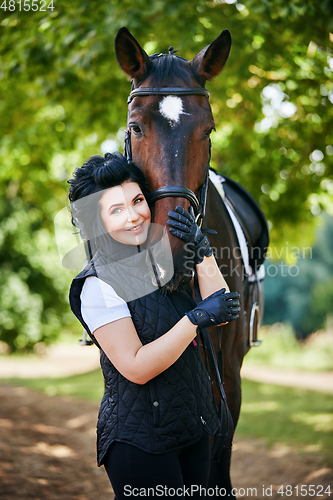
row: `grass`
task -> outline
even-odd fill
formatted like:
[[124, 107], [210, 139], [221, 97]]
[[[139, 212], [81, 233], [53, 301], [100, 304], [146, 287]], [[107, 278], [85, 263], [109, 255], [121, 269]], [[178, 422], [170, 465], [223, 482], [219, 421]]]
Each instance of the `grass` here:
[[[275, 443], [289, 446], [301, 453], [316, 453], [322, 457], [323, 465], [328, 465], [333, 459], [333, 398], [326, 394], [300, 389], [264, 384], [243, 380], [242, 385], [243, 399], [241, 415], [237, 428], [237, 435], [241, 437], [263, 439], [269, 447]], [[100, 402], [103, 392], [103, 381], [100, 369], [85, 374], [55, 379], [19, 379], [15, 378], [5, 381], [17, 386], [23, 386], [43, 392], [51, 396], [58, 395], [66, 395]]]
[[303, 342], [298, 342], [292, 329], [291, 326], [280, 323], [277, 323], [271, 326], [262, 326], [259, 333], [259, 339], [263, 341], [261, 346], [256, 348], [252, 348], [245, 358], [244, 363], [246, 365], [258, 366], [265, 365], [278, 368], [314, 371], [326, 371], [333, 370], [333, 332], [317, 332], [311, 335]]
[[242, 380], [242, 403], [241, 414], [236, 432], [238, 436], [245, 437], [262, 438], [269, 447], [275, 443], [292, 447], [301, 453], [319, 453], [326, 465], [333, 462], [333, 398], [329, 395], [301, 389], [265, 384], [244, 380]]

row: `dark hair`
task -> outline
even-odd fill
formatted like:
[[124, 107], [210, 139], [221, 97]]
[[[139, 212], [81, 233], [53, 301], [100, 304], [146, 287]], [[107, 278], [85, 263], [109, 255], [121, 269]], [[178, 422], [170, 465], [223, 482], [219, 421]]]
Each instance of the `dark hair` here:
[[[73, 174], [73, 178], [66, 181], [70, 184], [69, 193], [69, 199], [71, 203], [71, 207], [72, 221], [73, 225], [79, 228], [84, 241], [94, 241], [94, 247], [107, 248], [108, 246], [110, 237], [106, 233], [101, 216], [101, 209], [99, 202], [105, 190], [122, 184], [125, 182], [137, 182], [145, 197], [147, 197], [148, 191], [145, 177], [142, 171], [131, 162], [128, 162], [126, 158], [120, 153], [115, 153], [106, 153], [104, 157], [97, 155], [91, 157], [80, 167], [76, 168]], [[90, 196], [96, 193], [100, 193], [100, 195]], [[84, 199], [84, 202], [75, 203]]]
[[97, 155], [91, 157], [81, 167], [77, 167], [73, 174], [73, 178], [67, 181], [70, 185], [69, 192], [69, 200], [73, 202], [92, 194], [113, 187], [120, 185], [127, 181], [137, 182], [146, 197], [148, 193], [145, 176], [142, 171], [137, 168], [133, 163], [128, 161], [122, 154], [118, 153], [106, 153], [104, 157]]

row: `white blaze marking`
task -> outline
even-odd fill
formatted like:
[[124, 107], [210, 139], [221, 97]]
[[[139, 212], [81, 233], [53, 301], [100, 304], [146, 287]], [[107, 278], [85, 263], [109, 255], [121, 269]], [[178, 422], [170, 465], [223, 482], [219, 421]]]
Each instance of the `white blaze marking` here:
[[159, 105], [159, 110], [163, 117], [167, 119], [171, 126], [175, 126], [179, 121], [181, 114], [186, 114], [183, 109], [183, 104], [181, 98], [176, 96], [165, 96]]

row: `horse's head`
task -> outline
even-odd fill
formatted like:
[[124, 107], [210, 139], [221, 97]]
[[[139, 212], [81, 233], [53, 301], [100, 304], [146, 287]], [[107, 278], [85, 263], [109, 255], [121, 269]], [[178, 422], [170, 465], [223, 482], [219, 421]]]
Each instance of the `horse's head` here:
[[[231, 40], [229, 31], [225, 30], [208, 46], [199, 52], [192, 61], [188, 61], [175, 55], [171, 47], [168, 55], [158, 54], [149, 57], [125, 27], [118, 32], [116, 39], [116, 55], [122, 70], [132, 77], [132, 93], [129, 101], [128, 118], [128, 137], [133, 161], [145, 173], [151, 192], [158, 190], [152, 198], [154, 223], [166, 225], [168, 211], [180, 205], [187, 209], [196, 202], [195, 197], [203, 197], [210, 151], [210, 143], [209, 136], [215, 125], [208, 98], [209, 94], [204, 88], [205, 82], [213, 78], [220, 73], [229, 55]], [[186, 255], [182, 241], [169, 234], [174, 257], [175, 276], [168, 286], [169, 291], [176, 289], [180, 282], [192, 274], [185, 263]], [[185, 189], [174, 189], [173, 193], [171, 186], [177, 186]]]

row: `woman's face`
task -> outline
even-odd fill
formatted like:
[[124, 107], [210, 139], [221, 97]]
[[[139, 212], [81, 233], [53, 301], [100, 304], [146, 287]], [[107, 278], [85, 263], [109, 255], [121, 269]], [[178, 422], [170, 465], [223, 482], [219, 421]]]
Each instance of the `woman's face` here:
[[138, 184], [134, 182], [128, 181], [121, 185], [110, 188], [104, 193], [100, 201], [102, 220], [107, 231], [113, 239], [121, 243], [129, 245], [141, 245], [146, 241], [151, 218], [150, 210], [145, 198]]

